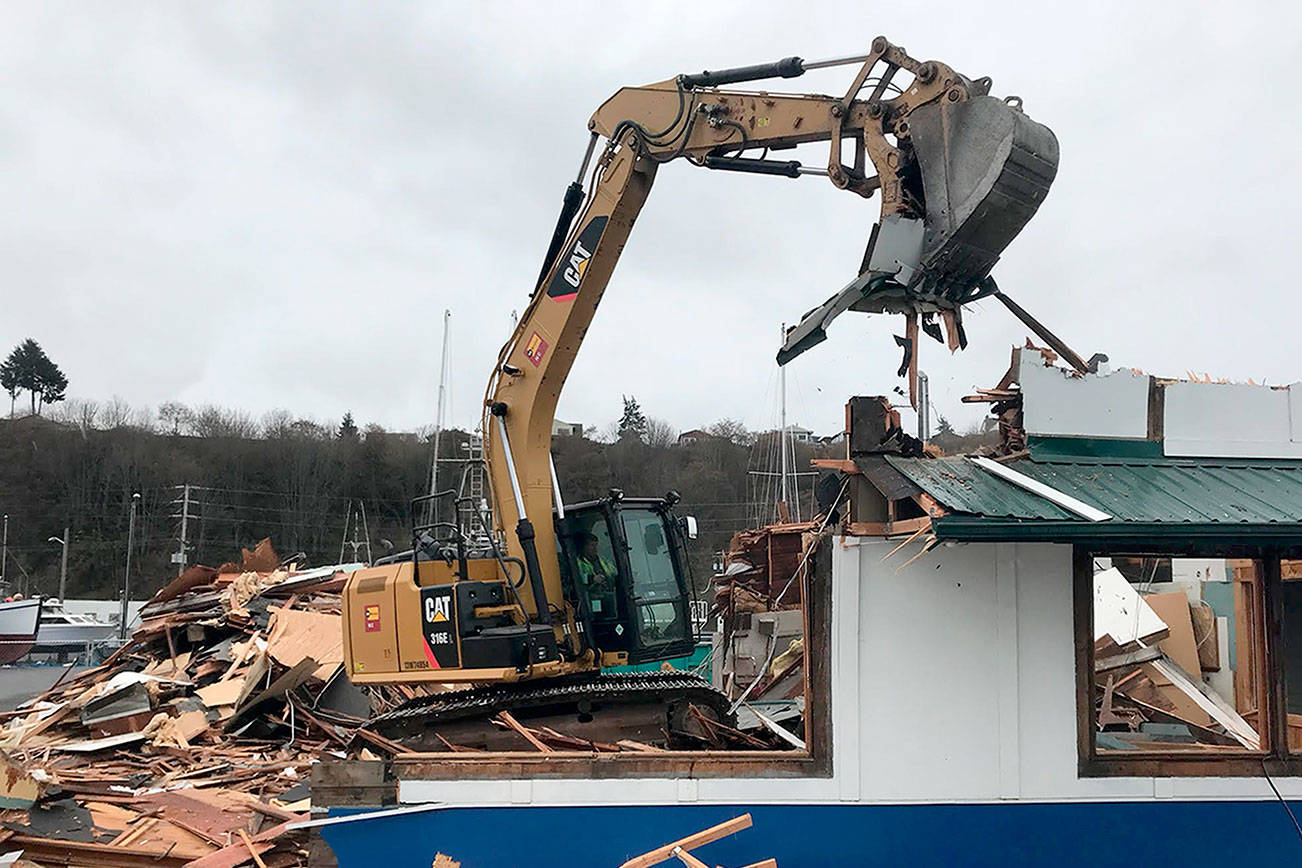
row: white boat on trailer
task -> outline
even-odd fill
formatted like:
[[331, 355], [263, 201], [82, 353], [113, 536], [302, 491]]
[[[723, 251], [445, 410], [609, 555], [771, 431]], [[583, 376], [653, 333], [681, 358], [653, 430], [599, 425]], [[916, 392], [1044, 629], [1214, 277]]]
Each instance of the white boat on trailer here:
[[43, 602], [40, 624], [32, 650], [38, 653], [82, 653], [95, 646], [114, 638], [118, 630], [117, 625], [89, 614], [72, 612], [66, 608], [64, 602], [56, 598], [48, 598]]

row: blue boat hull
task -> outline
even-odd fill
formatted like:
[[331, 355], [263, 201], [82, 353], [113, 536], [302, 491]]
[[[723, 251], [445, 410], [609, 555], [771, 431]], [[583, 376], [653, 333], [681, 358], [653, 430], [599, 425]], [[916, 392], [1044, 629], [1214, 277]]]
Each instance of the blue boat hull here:
[[[1152, 802], [873, 805], [645, 806], [449, 808], [354, 820], [322, 826], [321, 833], [337, 855], [340, 868], [428, 868], [436, 852], [446, 853], [468, 868], [616, 868], [627, 859], [740, 814], [751, 812], [754, 828], [693, 851], [708, 864], [735, 868], [775, 857], [780, 868], [823, 868], [827, 866], [909, 866], [915, 868], [966, 866], [1043, 866], [1055, 868], [1097, 868], [1109, 865], [1179, 866], [1183, 868], [1225, 868], [1248, 858], [1255, 866], [1302, 864], [1302, 842], [1282, 804], [1272, 801]], [[1302, 803], [1292, 803], [1295, 814], [1302, 811]]]

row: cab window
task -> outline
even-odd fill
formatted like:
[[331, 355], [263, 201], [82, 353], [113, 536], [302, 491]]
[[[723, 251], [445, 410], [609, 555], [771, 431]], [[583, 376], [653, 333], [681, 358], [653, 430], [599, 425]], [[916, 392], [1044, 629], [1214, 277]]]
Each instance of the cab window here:
[[653, 511], [625, 509], [620, 512], [628, 548], [628, 558], [632, 575], [632, 595], [637, 614], [640, 634], [644, 642], [658, 643], [688, 639], [688, 625], [681, 615], [685, 607], [663, 518]]

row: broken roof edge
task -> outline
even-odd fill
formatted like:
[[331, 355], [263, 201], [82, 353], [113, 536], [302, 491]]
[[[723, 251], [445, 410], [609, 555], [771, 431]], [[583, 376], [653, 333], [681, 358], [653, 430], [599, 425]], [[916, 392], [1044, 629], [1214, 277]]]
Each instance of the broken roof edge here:
[[931, 531], [940, 542], [1038, 542], [1072, 544], [1095, 544], [1108, 547], [1131, 546], [1150, 548], [1163, 545], [1236, 549], [1282, 548], [1302, 551], [1302, 524], [1269, 523], [1259, 524], [1188, 523], [1172, 522], [1092, 522], [1080, 520], [1022, 519], [1017, 518], [951, 514], [932, 519]]

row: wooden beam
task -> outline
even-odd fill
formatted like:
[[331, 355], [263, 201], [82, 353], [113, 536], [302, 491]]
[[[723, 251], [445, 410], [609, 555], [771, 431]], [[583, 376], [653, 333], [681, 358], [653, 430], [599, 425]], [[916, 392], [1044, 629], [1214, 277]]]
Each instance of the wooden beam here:
[[1088, 367], [1084, 360], [1052, 332], [1006, 295], [998, 291], [993, 294], [1012, 313], [1051, 347], [1080, 373], [1088, 373]]
[[1142, 663], [1157, 659], [1163, 656], [1161, 650], [1155, 646], [1148, 647], [1095, 659], [1094, 670], [1096, 674]]
[[259, 868], [267, 868], [266, 862], [262, 859], [257, 849], [244, 828], [240, 827], [237, 830], [239, 836], [248, 850], [253, 860]]
[[832, 470], [852, 475], [858, 475], [860, 472], [854, 461], [847, 459], [834, 459], [816, 458], [811, 460], [811, 466]]
[[752, 826], [751, 814], [747, 813], [733, 819], [685, 837], [627, 861], [619, 868], [648, 868], [675, 857], [676, 851], [696, 848], [736, 833]]
[[847, 534], [853, 536], [892, 536], [906, 534], [915, 534], [930, 527], [931, 519], [926, 516], [890, 522], [850, 522], [847, 527]]
[[510, 728], [522, 736], [540, 752], [549, 753], [553, 752], [553, 748], [547, 745], [540, 740], [528, 729], [519, 723], [509, 712], [504, 710], [498, 713], [498, 718]]

